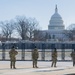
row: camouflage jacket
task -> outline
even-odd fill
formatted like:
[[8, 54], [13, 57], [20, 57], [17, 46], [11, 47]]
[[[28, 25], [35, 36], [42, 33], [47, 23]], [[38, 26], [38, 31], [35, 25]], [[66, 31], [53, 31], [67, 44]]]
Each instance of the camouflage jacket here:
[[12, 49], [9, 53], [9, 56], [11, 60], [16, 60], [16, 57], [15, 57], [18, 53], [18, 52]]
[[36, 48], [32, 51], [32, 59], [38, 59], [39, 56], [38, 51]]
[[57, 52], [52, 52], [52, 60], [57, 60]]

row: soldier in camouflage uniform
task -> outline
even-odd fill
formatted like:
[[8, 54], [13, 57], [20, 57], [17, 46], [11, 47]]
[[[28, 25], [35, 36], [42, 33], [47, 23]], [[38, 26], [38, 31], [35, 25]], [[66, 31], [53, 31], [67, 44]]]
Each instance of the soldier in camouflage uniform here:
[[52, 68], [54, 64], [54, 67], [56, 67], [57, 59], [57, 54], [56, 47], [52, 53], [52, 62], [51, 66]]
[[38, 48], [37, 50], [36, 46], [32, 52], [32, 56], [33, 64], [33, 68], [39, 68], [37, 66], [37, 62], [39, 54], [38, 53]]
[[71, 56], [73, 61], [73, 66], [75, 66], [75, 48], [73, 52], [72, 50]]
[[13, 45], [12, 48], [9, 53], [10, 61], [10, 67], [12, 70], [12, 66], [15, 70], [16, 68], [15, 66], [16, 58], [15, 56], [19, 53], [16, 51], [15, 52], [15, 47]]

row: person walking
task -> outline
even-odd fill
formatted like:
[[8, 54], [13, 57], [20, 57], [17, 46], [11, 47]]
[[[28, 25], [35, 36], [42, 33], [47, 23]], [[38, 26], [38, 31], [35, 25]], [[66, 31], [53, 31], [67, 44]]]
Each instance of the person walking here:
[[52, 66], [56, 67], [57, 59], [57, 52], [55, 47], [54, 50], [52, 53], [52, 62], [51, 67], [54, 67]]
[[39, 56], [38, 49], [37, 50], [36, 45], [34, 49], [32, 52], [32, 58], [33, 64], [33, 68], [38, 68], [37, 65], [37, 61]]
[[13, 45], [10, 51], [9, 52], [10, 62], [10, 66], [11, 70], [12, 68], [16, 69], [15, 64], [16, 60], [16, 56], [18, 53], [19, 52], [15, 51], [15, 47]]
[[75, 66], [75, 48], [73, 52], [72, 50], [71, 57], [73, 62], [73, 66]]

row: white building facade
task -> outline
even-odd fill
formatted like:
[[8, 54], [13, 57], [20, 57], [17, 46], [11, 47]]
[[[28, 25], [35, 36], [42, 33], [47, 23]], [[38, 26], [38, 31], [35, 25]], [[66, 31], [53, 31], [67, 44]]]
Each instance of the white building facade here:
[[50, 40], [51, 39], [64, 40], [65, 38], [64, 32], [65, 30], [65, 26], [64, 26], [62, 18], [58, 12], [58, 9], [56, 4], [55, 11], [55, 12], [51, 17], [50, 22], [49, 20], [48, 30], [44, 30], [43, 33], [45, 36], [46, 34], [46, 33], [50, 36]]

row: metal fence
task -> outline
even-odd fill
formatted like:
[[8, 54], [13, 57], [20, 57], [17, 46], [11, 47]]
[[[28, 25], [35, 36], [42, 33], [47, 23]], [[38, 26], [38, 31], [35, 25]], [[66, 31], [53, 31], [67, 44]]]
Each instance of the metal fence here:
[[58, 59], [58, 61], [71, 61], [71, 56], [70, 55], [73, 49], [75, 49], [75, 43], [73, 42], [20, 42], [12, 43], [14, 42], [10, 43], [6, 43], [4, 42], [0, 44], [0, 60], [10, 60], [9, 57], [9, 51], [10, 51], [12, 46], [14, 45], [17, 51], [18, 51], [18, 55], [16, 57], [17, 60], [23, 61], [26, 60], [24, 61], [31, 60], [32, 60], [32, 55], [31, 57], [32, 51], [34, 48], [35, 45], [38, 49], [39, 53], [39, 59], [37, 60], [44, 61], [51, 61], [51, 57], [52, 51], [55, 47], [57, 49]]

